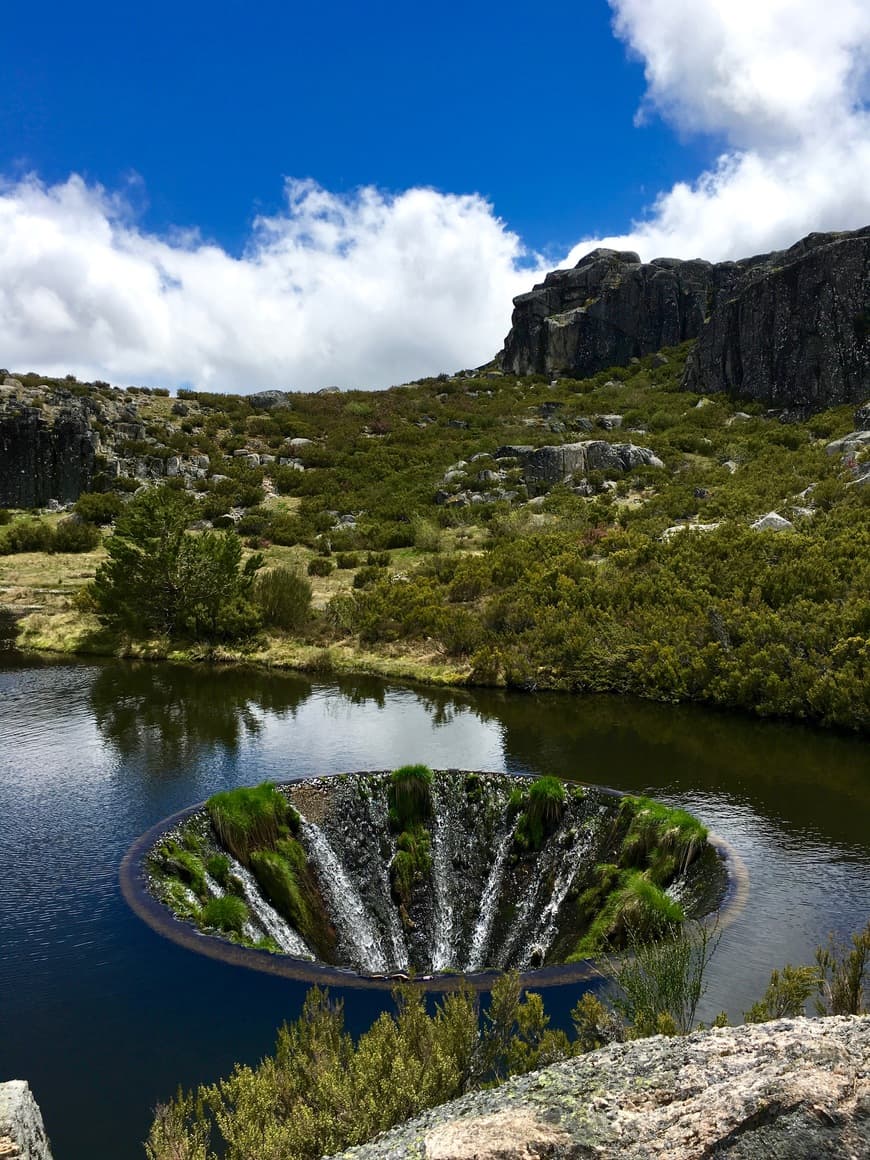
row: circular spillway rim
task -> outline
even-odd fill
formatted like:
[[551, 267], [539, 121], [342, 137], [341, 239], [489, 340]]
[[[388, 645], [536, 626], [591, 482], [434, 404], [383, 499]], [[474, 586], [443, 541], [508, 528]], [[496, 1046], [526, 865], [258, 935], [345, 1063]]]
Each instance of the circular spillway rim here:
[[[384, 976], [364, 974], [351, 969], [240, 945], [203, 931], [177, 916], [150, 892], [145, 862], [152, 848], [163, 834], [178, 826], [205, 808], [205, 800], [179, 811], [157, 822], [134, 841], [122, 860], [119, 873], [121, 893], [133, 912], [158, 934], [183, 947], [213, 959], [277, 976], [313, 984], [390, 991], [405, 983], [433, 992], [449, 992], [465, 987], [487, 993], [504, 972], [497, 969], [474, 972], [454, 972], [408, 976], [400, 972]], [[719, 908], [701, 920], [724, 929], [738, 917], [748, 899], [748, 872], [742, 858], [731, 844], [709, 832], [708, 841], [722, 858], [727, 874], [727, 890]], [[557, 964], [518, 973], [522, 985], [537, 988], [562, 985], [602, 978], [592, 958], [573, 963]], [[359, 776], [379, 771], [354, 771], [350, 773], [321, 774], [281, 781], [279, 787], [303, 785], [316, 779], [343, 776]], [[566, 780], [565, 784], [593, 787], [621, 797], [629, 793], [594, 783]], [[472, 771], [482, 776], [524, 777], [504, 771]]]

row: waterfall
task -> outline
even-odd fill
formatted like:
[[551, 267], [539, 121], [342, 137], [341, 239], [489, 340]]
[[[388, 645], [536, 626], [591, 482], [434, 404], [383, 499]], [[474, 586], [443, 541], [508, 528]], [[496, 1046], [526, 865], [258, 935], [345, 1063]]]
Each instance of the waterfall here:
[[[386, 933], [392, 949], [392, 965], [395, 970], [406, 972], [410, 965], [408, 950], [399, 914], [392, 900], [392, 896], [388, 862], [379, 857], [374, 860], [372, 876], [376, 883], [383, 905], [379, 908], [385, 917]], [[386, 794], [381, 792], [366, 799], [365, 808], [370, 831], [377, 836], [389, 833], [388, 806]]]
[[230, 873], [241, 881], [245, 900], [258, 923], [267, 936], [273, 940], [282, 951], [297, 958], [312, 960], [316, 958], [302, 938], [267, 901], [261, 893], [256, 879], [244, 866], [227, 854], [230, 864]]
[[514, 839], [518, 818], [506, 825], [499, 840], [490, 872], [482, 894], [478, 919], [473, 933], [468, 959], [467, 970], [472, 971], [480, 970], [486, 965], [485, 960], [497, 907], [500, 899], [507, 858]]
[[558, 861], [555, 878], [549, 899], [537, 918], [533, 929], [534, 933], [527, 938], [527, 944], [521, 965], [527, 965], [532, 950], [538, 947], [543, 962], [556, 934], [556, 921], [560, 910], [581, 866], [585, 864], [583, 857], [590, 847], [593, 836], [589, 829], [581, 826], [574, 841], [569, 849], [564, 851]]
[[457, 877], [453, 865], [452, 816], [450, 794], [441, 791], [450, 789], [446, 776], [443, 782], [433, 783], [432, 793], [435, 816], [431, 830], [433, 887], [435, 902], [435, 925], [433, 935], [431, 966], [433, 970], [437, 971], [460, 966], [454, 960], [456, 956], [453, 901], [451, 897], [451, 887]]
[[[533, 779], [455, 770], [439, 771], [431, 782], [431, 816], [419, 819], [428, 832], [431, 863], [427, 879], [416, 882], [401, 906], [391, 890], [391, 868], [398, 844], [390, 823], [390, 775], [389, 771], [311, 780], [297, 804], [302, 807], [299, 837], [317, 895], [314, 911], [326, 928], [321, 950], [332, 964], [372, 975], [537, 967], [556, 951], [569, 950], [588, 930], [588, 917], [567, 901], [592, 878], [595, 863], [619, 860], [622, 853], [620, 819], [623, 799], [610, 791], [569, 789], [564, 796], [561, 820], [537, 852], [516, 839], [524, 816], [510, 803], [518, 787], [525, 802]], [[263, 895], [255, 876], [211, 839], [228, 860], [250, 912], [242, 930], [249, 943], [266, 936], [288, 956], [314, 960], [310, 947]], [[711, 846], [667, 886], [669, 896], [680, 901], [689, 916], [709, 913], [721, 900], [724, 871], [719, 857]], [[173, 898], [183, 889], [191, 904], [178, 903], [178, 912], [187, 920], [198, 911], [197, 900], [177, 875]], [[210, 898], [222, 898], [227, 891], [208, 873], [204, 882]], [[205, 818], [193, 817], [200, 841]], [[306, 803], [311, 805], [316, 822], [303, 816]]]
[[331, 911], [338, 932], [351, 954], [358, 969], [368, 973], [386, 973], [390, 968], [381, 940], [375, 929], [372, 919], [359, 894], [322, 831], [316, 824], [302, 819], [301, 828], [307, 853], [318, 869], [321, 886], [330, 903]]

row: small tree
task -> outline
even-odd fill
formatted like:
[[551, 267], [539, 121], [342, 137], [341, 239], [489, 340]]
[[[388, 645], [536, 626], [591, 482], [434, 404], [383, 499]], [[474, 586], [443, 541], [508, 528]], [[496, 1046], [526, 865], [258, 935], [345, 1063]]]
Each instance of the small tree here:
[[132, 499], [117, 520], [114, 535], [105, 543], [109, 559], [99, 568], [90, 591], [102, 618], [136, 633], [183, 634], [207, 639], [234, 638], [250, 632], [258, 623], [258, 616], [249, 598], [251, 584], [262, 557], [254, 556], [241, 566], [242, 546], [235, 533], [188, 534], [187, 529], [195, 513], [192, 499], [184, 493], [166, 488], [153, 488]]

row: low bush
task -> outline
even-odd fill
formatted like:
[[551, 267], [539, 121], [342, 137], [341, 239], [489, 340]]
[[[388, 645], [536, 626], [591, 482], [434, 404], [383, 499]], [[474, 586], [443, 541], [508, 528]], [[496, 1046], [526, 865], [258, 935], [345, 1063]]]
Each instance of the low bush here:
[[312, 591], [310, 583], [295, 570], [283, 567], [261, 572], [255, 577], [251, 592], [253, 602], [260, 610], [265, 625], [287, 630], [299, 629], [308, 619], [311, 607]]
[[334, 571], [335, 565], [331, 560], [324, 557], [316, 556], [309, 561], [307, 569], [308, 575], [322, 577], [329, 576]]
[[85, 521], [91, 524], [101, 526], [113, 523], [124, 507], [124, 502], [116, 492], [88, 492], [80, 495], [74, 506], [75, 512]]

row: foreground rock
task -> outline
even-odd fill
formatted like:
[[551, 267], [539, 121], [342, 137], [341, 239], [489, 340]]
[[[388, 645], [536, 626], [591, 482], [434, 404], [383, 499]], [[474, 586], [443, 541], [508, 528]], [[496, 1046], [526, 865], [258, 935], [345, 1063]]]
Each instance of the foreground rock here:
[[40, 1110], [26, 1081], [15, 1080], [0, 1084], [0, 1156], [5, 1160], [52, 1160]]
[[367, 1144], [341, 1153], [345, 1160], [577, 1160], [584, 1158], [623, 1160], [700, 1160], [715, 1156], [738, 1160], [822, 1160], [855, 1160], [870, 1155], [870, 1017], [799, 1019], [696, 1033], [688, 1038], [656, 1038], [617, 1045], [513, 1080], [495, 1090], [473, 1094], [433, 1110]]
[[683, 261], [664, 258], [643, 264], [636, 253], [599, 249], [585, 256], [574, 269], [554, 271], [530, 292], [515, 298], [512, 325], [499, 358], [504, 369], [516, 373], [568, 374], [580, 378], [696, 337], [698, 341], [687, 362], [683, 387], [703, 393], [725, 392], [801, 413], [832, 405], [865, 400], [870, 372], [870, 227], [850, 233], [812, 234], [789, 249], [732, 262]]

